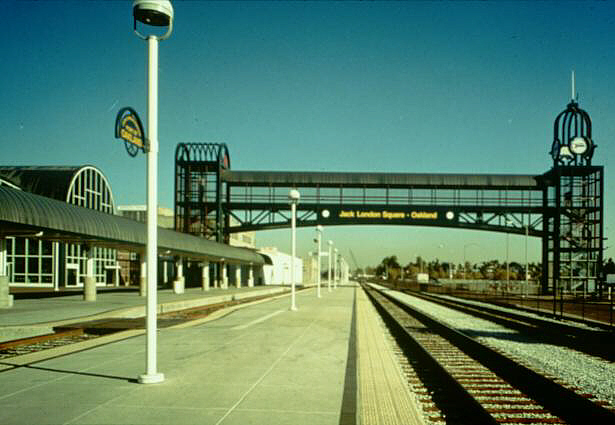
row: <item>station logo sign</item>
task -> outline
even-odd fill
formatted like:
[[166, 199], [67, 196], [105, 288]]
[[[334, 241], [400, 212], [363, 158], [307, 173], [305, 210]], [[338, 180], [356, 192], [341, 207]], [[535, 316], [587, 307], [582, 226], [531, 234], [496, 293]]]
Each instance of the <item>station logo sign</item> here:
[[147, 150], [147, 144], [145, 139], [143, 127], [140, 119], [135, 110], [130, 107], [123, 107], [117, 114], [115, 126], [115, 138], [124, 140], [126, 149], [129, 155], [135, 157], [140, 150], [145, 153]]

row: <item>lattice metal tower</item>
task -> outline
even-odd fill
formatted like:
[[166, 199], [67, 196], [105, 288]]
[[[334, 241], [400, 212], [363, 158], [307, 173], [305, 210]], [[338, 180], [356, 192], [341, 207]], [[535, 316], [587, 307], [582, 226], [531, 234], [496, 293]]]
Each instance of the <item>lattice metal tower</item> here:
[[581, 291], [585, 294], [597, 290], [601, 290], [601, 272], [603, 256], [603, 205], [604, 191], [603, 166], [591, 166], [595, 146], [592, 139], [592, 126], [590, 117], [578, 104], [574, 97], [574, 76], [573, 78], [573, 98], [565, 110], [556, 117], [554, 124], [554, 136], [551, 152], [553, 160], [553, 168], [543, 176], [549, 192], [544, 201], [545, 205], [543, 252], [543, 289], [553, 291], [554, 295]]
[[220, 177], [221, 170], [230, 168], [230, 156], [226, 145], [218, 143], [181, 143], [176, 147], [175, 164], [175, 230], [186, 233], [228, 243], [228, 236], [224, 232], [224, 227], [228, 228], [229, 216], [224, 214], [222, 206], [224, 192], [223, 183]]

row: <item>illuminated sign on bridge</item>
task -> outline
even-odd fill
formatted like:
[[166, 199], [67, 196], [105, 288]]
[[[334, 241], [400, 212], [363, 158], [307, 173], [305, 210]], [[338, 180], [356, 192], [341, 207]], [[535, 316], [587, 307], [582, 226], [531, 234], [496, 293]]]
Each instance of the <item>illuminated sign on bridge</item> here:
[[348, 224], [349, 221], [355, 224], [369, 224], [430, 225], [435, 225], [452, 224], [458, 222], [458, 217], [456, 213], [448, 209], [420, 208], [412, 208], [404, 207], [388, 206], [385, 208], [361, 207], [345, 208], [341, 207], [337, 208], [322, 210], [320, 216], [323, 223], [328, 222], [332, 224]]

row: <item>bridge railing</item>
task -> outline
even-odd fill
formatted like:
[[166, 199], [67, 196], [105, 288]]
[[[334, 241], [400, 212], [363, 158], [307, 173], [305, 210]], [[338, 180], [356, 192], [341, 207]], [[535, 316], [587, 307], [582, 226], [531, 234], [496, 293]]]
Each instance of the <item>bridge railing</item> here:
[[[404, 189], [360, 189], [344, 188], [340, 189], [324, 188], [299, 188], [301, 195], [301, 203], [314, 204], [351, 204], [406, 205], [442, 205], [479, 206], [483, 205], [506, 206], [542, 207], [542, 196], [533, 191], [513, 190], [508, 191], [496, 190]], [[250, 187], [232, 186], [230, 192], [230, 203], [250, 202], [251, 203], [288, 204], [288, 193], [291, 187]]]

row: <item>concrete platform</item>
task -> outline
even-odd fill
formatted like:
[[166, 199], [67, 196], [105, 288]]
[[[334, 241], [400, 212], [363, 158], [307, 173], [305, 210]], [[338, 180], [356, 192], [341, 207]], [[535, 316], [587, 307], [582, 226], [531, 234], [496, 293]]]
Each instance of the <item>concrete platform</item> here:
[[[0, 309], [0, 342], [20, 338], [39, 335], [52, 332], [53, 327], [67, 324], [86, 319], [93, 320], [100, 318], [130, 318], [143, 317], [145, 313], [145, 297], [140, 297], [138, 292], [130, 291], [107, 292], [102, 290], [97, 296], [97, 300], [93, 302], [84, 301], [82, 294], [57, 297], [24, 299], [17, 299], [12, 308]], [[279, 286], [257, 286], [251, 287], [220, 289], [216, 288], [204, 292], [199, 288], [188, 288], [184, 294], [175, 294], [171, 289], [158, 291], [159, 312], [166, 312], [250, 297], [269, 294], [280, 293], [287, 291], [289, 287]]]
[[[342, 286], [331, 292], [324, 290], [319, 300], [314, 289], [297, 292], [298, 311], [290, 311], [290, 297], [285, 295], [216, 313], [210, 317], [158, 330], [158, 371], [165, 375], [165, 382], [145, 385], [137, 383], [137, 377], [145, 371], [145, 339], [143, 330], [132, 330], [42, 352], [0, 360], [0, 425], [43, 424], [322, 424], [340, 425], [377, 424], [406, 425], [423, 423], [401, 375], [377, 314], [358, 286]], [[195, 298], [185, 294], [185, 301], [220, 296], [253, 296], [257, 290], [280, 290], [285, 288], [264, 288], [225, 290], [226, 294], [209, 294]], [[62, 297], [66, 301], [63, 322], [81, 318], [86, 308]], [[36, 308], [22, 306], [13, 319], [28, 317], [33, 320], [39, 317]], [[116, 300], [118, 308], [96, 314], [119, 314], [133, 308]], [[112, 294], [108, 294], [107, 307], [114, 307]], [[50, 305], [41, 310], [48, 312], [58, 310]], [[85, 303], [91, 309], [94, 303]]]
[[[298, 312], [289, 311], [289, 296], [243, 308], [216, 320], [190, 327], [161, 329], [158, 338], [158, 370], [165, 374], [165, 382], [158, 384], [144, 385], [135, 383], [136, 377], [145, 370], [145, 337], [139, 336], [68, 355], [24, 365], [0, 372], [0, 424], [21, 424], [339, 424], [345, 394], [346, 368], [351, 331], [355, 287], [341, 287], [330, 293], [324, 291], [322, 299], [317, 299], [314, 289], [298, 292], [297, 297]], [[9, 366], [10, 358], [0, 362]]]

